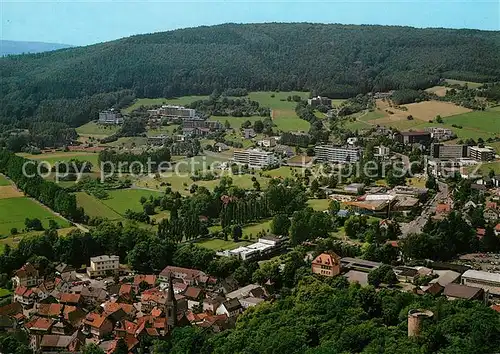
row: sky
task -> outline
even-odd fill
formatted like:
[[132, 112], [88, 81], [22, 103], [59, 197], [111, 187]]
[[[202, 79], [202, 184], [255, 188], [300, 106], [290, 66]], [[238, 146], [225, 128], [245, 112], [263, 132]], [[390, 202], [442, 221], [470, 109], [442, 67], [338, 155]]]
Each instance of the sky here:
[[416, 27], [470, 28], [489, 30], [500, 30], [500, 0], [477, 1], [473, 0], [388, 0], [384, 1], [366, 0], [361, 1], [353, 0], [281, 0], [271, 1], [221, 0], [217, 1], [201, 0], [172, 1], [168, 0], [55, 0], [51, 1], [35, 0], [0, 0], [1, 31], [0, 39], [51, 42], [75, 45], [87, 45], [111, 40], [137, 34], [165, 31], [180, 28], [227, 23], [294, 22], [305, 22], [362, 24], [406, 25]]

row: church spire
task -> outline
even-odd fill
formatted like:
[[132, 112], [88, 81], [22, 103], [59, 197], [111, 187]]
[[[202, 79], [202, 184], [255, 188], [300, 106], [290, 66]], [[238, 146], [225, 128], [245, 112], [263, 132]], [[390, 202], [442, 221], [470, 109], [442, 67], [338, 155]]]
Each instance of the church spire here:
[[167, 324], [169, 328], [169, 329], [173, 329], [177, 324], [177, 303], [175, 298], [175, 294], [173, 288], [173, 278], [171, 274], [170, 273], [169, 277], [167, 297], [166, 302]]

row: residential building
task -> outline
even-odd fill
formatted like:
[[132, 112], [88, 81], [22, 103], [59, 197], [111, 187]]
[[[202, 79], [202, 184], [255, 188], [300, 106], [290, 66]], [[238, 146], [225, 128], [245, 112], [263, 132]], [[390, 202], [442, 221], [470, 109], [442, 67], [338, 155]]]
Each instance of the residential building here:
[[85, 332], [89, 333], [99, 339], [103, 337], [112, 332], [113, 328], [111, 321], [104, 316], [94, 312], [90, 312], [85, 318], [84, 322], [84, 326]]
[[398, 281], [402, 282], [411, 283], [417, 278], [419, 274], [417, 269], [409, 267], [403, 266], [398, 266], [393, 269]]
[[160, 116], [172, 119], [194, 119], [196, 116], [196, 111], [193, 109], [186, 108], [182, 106], [170, 105], [164, 105], [157, 109], [148, 110], [149, 115], [153, 115]]
[[63, 353], [78, 352], [85, 344], [85, 338], [78, 330], [73, 335], [69, 336], [64, 335], [50, 334], [43, 335], [40, 342], [39, 347], [41, 353]]
[[489, 222], [495, 222], [500, 218], [499, 214], [500, 213], [495, 210], [487, 207], [483, 214], [484, 219]]
[[217, 308], [216, 313], [217, 315], [221, 315], [225, 314], [229, 317], [235, 317], [239, 315], [243, 310], [243, 308], [239, 300], [237, 299], [231, 299], [224, 302]]
[[313, 260], [312, 265], [312, 273], [322, 275], [328, 277], [333, 277], [339, 275], [341, 270], [341, 265], [339, 256], [333, 252], [326, 252], [328, 253], [323, 253], [318, 256]]
[[268, 235], [263, 237], [259, 238], [258, 242], [251, 244], [247, 246], [242, 246], [235, 249], [218, 252], [217, 251], [217, 255], [222, 256], [235, 256], [240, 258], [243, 260], [260, 259], [265, 258], [278, 253], [288, 244], [288, 237], [276, 237]]
[[14, 288], [19, 286], [28, 287], [33, 287], [39, 284], [43, 279], [39, 278], [39, 273], [32, 264], [26, 262], [26, 264], [16, 271], [15, 270], [14, 276], [12, 279]]
[[153, 136], [149, 136], [147, 139], [147, 143], [150, 145], [158, 146], [162, 146], [166, 144], [169, 140], [169, 136], [167, 135], [161, 134], [163, 135]]
[[308, 105], [315, 107], [322, 105], [329, 107], [333, 106], [332, 105], [332, 101], [330, 98], [318, 96], [316, 97], [315, 97], [308, 99]]
[[468, 270], [462, 274], [462, 284], [473, 287], [480, 288], [488, 292], [493, 295], [500, 296], [500, 273], [493, 273], [482, 271], [472, 270]]
[[383, 264], [382, 263], [365, 260], [356, 258], [347, 257], [343, 257], [340, 261], [341, 261], [341, 267], [347, 269], [355, 270], [368, 273], [373, 270], [381, 266]]
[[179, 267], [171, 266], [167, 266], [159, 275], [158, 279], [160, 282], [163, 288], [167, 287], [169, 282], [169, 278], [172, 277], [175, 279], [179, 279], [183, 282], [188, 285], [196, 285], [200, 282], [202, 278], [207, 277], [205, 273], [199, 270]]
[[358, 194], [363, 193], [365, 188], [365, 184], [361, 183], [353, 183], [344, 187], [344, 192], [351, 194]]
[[34, 303], [35, 303], [37, 299], [37, 295], [36, 294], [33, 290], [32, 288], [28, 288], [23, 286], [20, 286], [15, 289], [14, 294], [14, 301], [20, 303], [24, 306], [28, 307], [32, 307]]
[[206, 128], [210, 130], [218, 130], [222, 128], [222, 124], [218, 121], [205, 120], [201, 119], [183, 119], [182, 124], [182, 128]]
[[426, 144], [430, 142], [431, 140], [431, 134], [430, 132], [422, 131], [404, 131], [397, 134], [396, 135], [396, 140], [404, 144]]
[[244, 138], [247, 139], [255, 138], [256, 134], [253, 128], [245, 128], [243, 131]]
[[359, 161], [362, 155], [362, 151], [358, 148], [346, 147], [341, 147], [329, 145], [319, 145], [315, 147], [315, 153], [317, 160], [321, 162], [344, 163], [351, 163]]
[[99, 256], [90, 258], [90, 267], [87, 267], [87, 273], [90, 278], [97, 277], [103, 276], [119, 274], [120, 267], [119, 260], [119, 256], [111, 255], [110, 256], [106, 255]]
[[468, 155], [473, 159], [479, 161], [490, 161], [494, 160], [495, 156], [495, 151], [492, 147], [488, 147], [470, 146]]
[[439, 127], [428, 127], [430, 128], [425, 128], [425, 130], [431, 133], [431, 138], [435, 141], [444, 141], [454, 139], [456, 136], [454, 132], [451, 129]]
[[480, 288], [463, 285], [453, 283], [449, 283], [444, 289], [443, 294], [450, 300], [458, 299], [475, 300], [482, 300], [484, 297], [484, 290]]
[[383, 158], [389, 156], [390, 152], [390, 148], [381, 145], [374, 147], [374, 156]]
[[256, 284], [250, 284], [246, 286], [245, 286], [227, 294], [226, 297], [229, 299], [236, 298], [241, 300], [242, 299], [248, 297], [253, 297], [260, 298], [265, 296], [265, 292], [264, 290], [260, 285]]
[[99, 113], [99, 117], [98, 122], [99, 124], [108, 125], [115, 125], [122, 124], [123, 122], [123, 118], [120, 112], [113, 109], [108, 109], [110, 110], [106, 110]]
[[276, 139], [273, 137], [269, 137], [271, 138], [264, 139], [257, 142], [258, 147], [259, 146], [268, 148], [276, 146]]
[[235, 150], [233, 153], [233, 158], [236, 163], [249, 165], [249, 167], [262, 168], [272, 166], [278, 164], [278, 160], [273, 152], [269, 152], [256, 149], [249, 149], [245, 150]]
[[265, 301], [264, 299], [260, 298], [251, 297], [247, 297], [239, 300], [244, 310], [250, 307], [256, 306], [261, 303]]
[[468, 145], [450, 145], [439, 143], [432, 143], [431, 146], [431, 155], [433, 158], [444, 159], [456, 159], [463, 158], [468, 156]]

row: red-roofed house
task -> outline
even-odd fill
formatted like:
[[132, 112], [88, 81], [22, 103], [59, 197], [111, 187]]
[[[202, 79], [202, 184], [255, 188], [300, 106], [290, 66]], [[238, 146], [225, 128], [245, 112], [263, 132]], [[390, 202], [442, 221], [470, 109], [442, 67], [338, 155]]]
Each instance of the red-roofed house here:
[[340, 257], [336, 254], [332, 252], [323, 253], [318, 256], [313, 260], [312, 265], [312, 272], [315, 274], [319, 274], [324, 276], [333, 277], [339, 275], [341, 270]]
[[90, 333], [98, 338], [100, 338], [113, 331], [113, 326], [110, 320], [103, 316], [94, 312], [90, 312], [86, 317], [84, 321], [84, 328]]
[[76, 306], [82, 303], [82, 299], [81, 294], [63, 293], [59, 295], [59, 302], [63, 304], [72, 305]]
[[7, 331], [11, 329], [16, 329], [20, 323], [20, 322], [24, 320], [23, 309], [22, 305], [18, 302], [13, 302], [13, 303], [0, 307], [0, 331]]
[[133, 285], [137, 288], [139, 288], [141, 283], [143, 283], [147, 284], [147, 287], [146, 288], [154, 287], [157, 279], [157, 276], [155, 275], [136, 275], [134, 278]]
[[20, 286], [15, 289], [14, 296], [14, 301], [20, 303], [25, 306], [31, 307], [35, 302], [37, 297], [35, 293], [32, 291], [33, 290], [23, 286]]
[[441, 215], [446, 215], [450, 213], [451, 211], [451, 205], [449, 204], [441, 203], [436, 206], [436, 214]]
[[500, 236], [500, 223], [496, 225], [494, 231], [496, 236]]
[[32, 287], [38, 285], [39, 282], [43, 280], [39, 278], [39, 274], [32, 264], [28, 263], [24, 265], [14, 273], [13, 281], [14, 287], [24, 286], [25, 287]]

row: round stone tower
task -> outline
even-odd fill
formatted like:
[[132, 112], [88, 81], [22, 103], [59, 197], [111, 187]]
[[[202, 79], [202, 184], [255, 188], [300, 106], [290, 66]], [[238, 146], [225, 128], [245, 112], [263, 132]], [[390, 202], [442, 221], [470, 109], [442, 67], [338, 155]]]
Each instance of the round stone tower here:
[[417, 309], [413, 309], [408, 312], [408, 337], [418, 337], [422, 329], [422, 324], [425, 319], [431, 319], [433, 316], [433, 312], [428, 310]]

